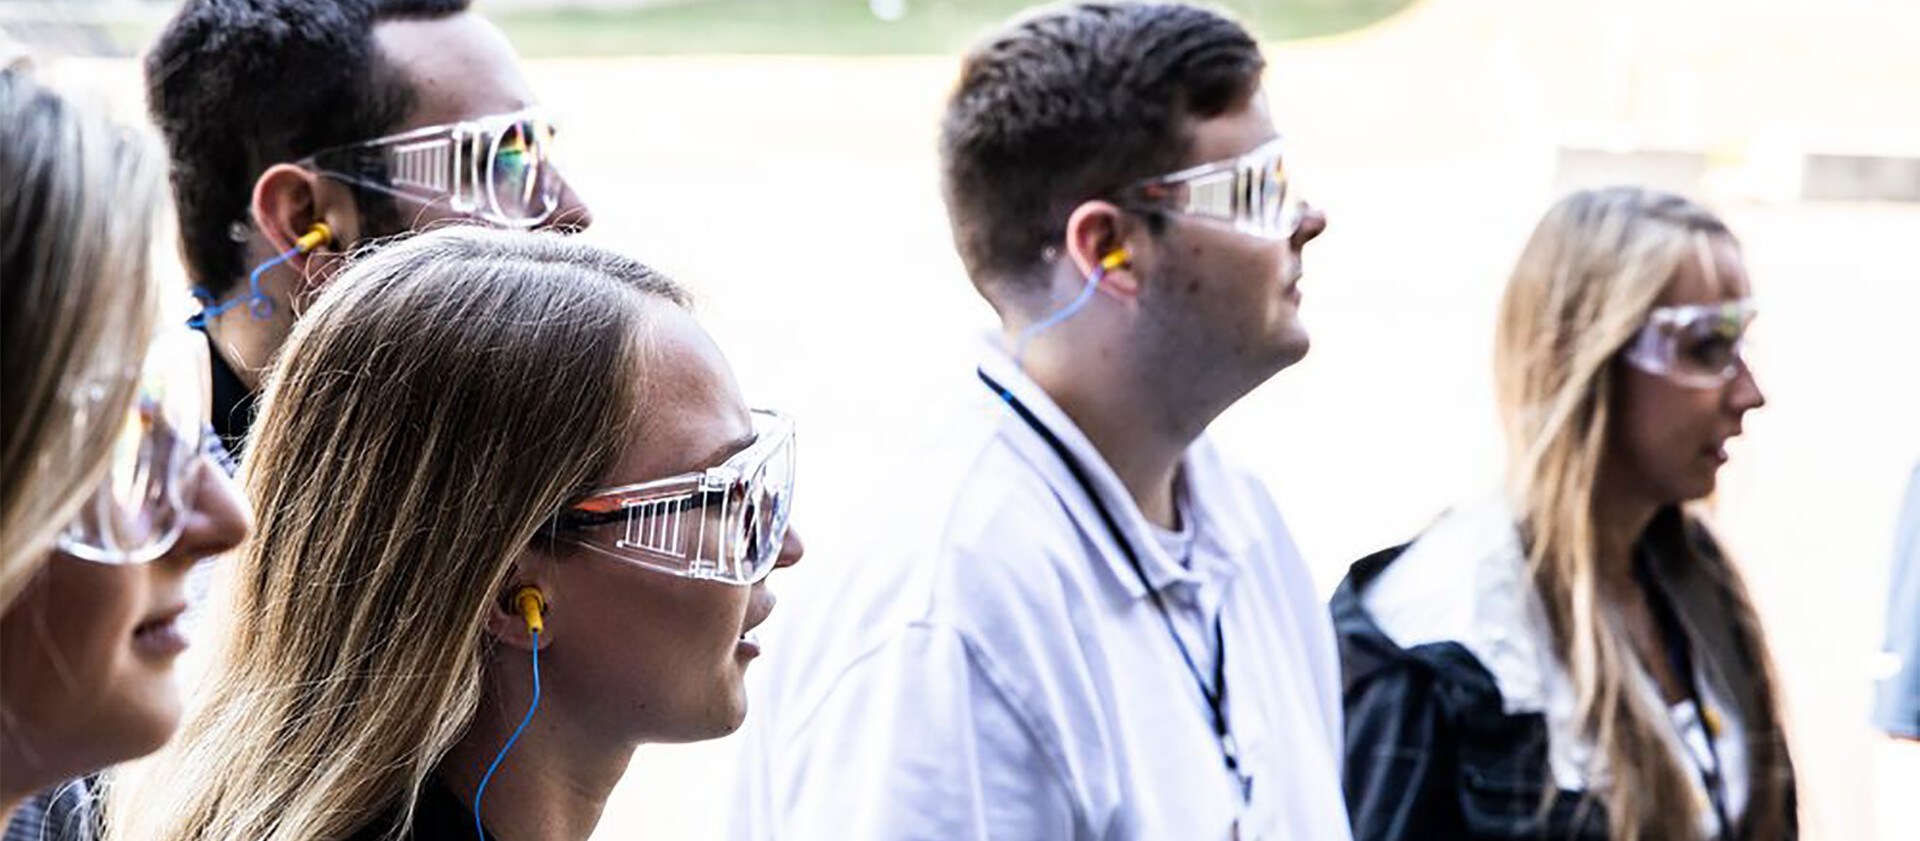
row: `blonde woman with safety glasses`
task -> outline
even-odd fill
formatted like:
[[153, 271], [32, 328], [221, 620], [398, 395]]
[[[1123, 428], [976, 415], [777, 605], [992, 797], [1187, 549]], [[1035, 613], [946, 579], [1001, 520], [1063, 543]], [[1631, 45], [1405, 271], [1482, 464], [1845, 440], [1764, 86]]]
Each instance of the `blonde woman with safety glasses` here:
[[172, 735], [181, 714], [172, 665], [187, 644], [176, 623], [187, 606], [186, 574], [195, 562], [231, 549], [247, 535], [247, 516], [236, 489], [201, 448], [208, 421], [204, 344], [182, 327], [166, 329], [158, 321], [159, 294], [148, 270], [158, 208], [164, 207], [160, 170], [144, 139], [82, 110], [15, 70], [0, 71], [0, 315], [4, 320], [0, 368], [0, 623], [0, 823], [7, 839], [84, 837], [91, 829], [90, 789], [75, 779], [156, 749]]
[[638, 744], [712, 739], [735, 731], [745, 715], [743, 672], [761, 649], [751, 633], [773, 607], [766, 575], [799, 559], [802, 546], [787, 527], [794, 459], [792, 423], [780, 414], [747, 410], [723, 355], [687, 312], [684, 292], [645, 265], [553, 235], [454, 227], [392, 245], [350, 267], [301, 321], [271, 377], [243, 475], [256, 502], [260, 533], [235, 564], [226, 643], [180, 739], [115, 796], [118, 837], [143, 841], [340, 841], [344, 839], [587, 839]]
[[1574, 193], [1547, 213], [1521, 255], [1502, 302], [1495, 352], [1499, 401], [1509, 452], [1509, 487], [1499, 497], [1451, 511], [1410, 544], [1359, 561], [1333, 599], [1345, 670], [1348, 747], [1346, 787], [1357, 839], [1784, 839], [1797, 837], [1795, 787], [1768, 647], [1739, 570], [1688, 504], [1709, 495], [1746, 414], [1765, 402], [1741, 349], [1756, 307], [1738, 244], [1721, 221], [1685, 199], [1636, 188]]

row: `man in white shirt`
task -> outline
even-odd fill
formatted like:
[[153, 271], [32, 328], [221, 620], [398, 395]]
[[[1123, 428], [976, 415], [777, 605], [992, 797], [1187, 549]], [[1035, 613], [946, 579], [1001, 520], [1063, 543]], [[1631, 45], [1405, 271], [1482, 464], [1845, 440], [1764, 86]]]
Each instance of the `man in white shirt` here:
[[1298, 318], [1301, 249], [1326, 222], [1288, 193], [1276, 132], [1259, 85], [1265, 61], [1244, 29], [1212, 12], [1179, 4], [1080, 4], [1019, 19], [969, 52], [943, 120], [944, 188], [958, 249], [976, 286], [1004, 321], [977, 371], [952, 372], [969, 397], [941, 444], [877, 502], [871, 520], [885, 540], [831, 572], [833, 600], [794, 610], [752, 703], [735, 836], [752, 839], [1348, 839], [1339, 772], [1342, 747], [1339, 673], [1330, 619], [1267, 492], [1220, 456], [1203, 433], [1218, 414], [1308, 350]]

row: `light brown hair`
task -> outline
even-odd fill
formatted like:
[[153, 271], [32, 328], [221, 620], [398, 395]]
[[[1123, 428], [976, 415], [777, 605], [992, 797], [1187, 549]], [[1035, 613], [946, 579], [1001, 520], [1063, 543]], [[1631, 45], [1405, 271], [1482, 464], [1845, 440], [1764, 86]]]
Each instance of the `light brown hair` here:
[[298, 325], [271, 379], [243, 475], [257, 511], [258, 528], [231, 572], [233, 601], [220, 611], [231, 627], [176, 744], [122, 785], [111, 816], [118, 837], [148, 841], [323, 841], [344, 838], [391, 813], [406, 821], [423, 782], [466, 729], [481, 701], [486, 618], [521, 552], [555, 512], [601, 477], [633, 432], [646, 363], [645, 330], [653, 307], [686, 305], [684, 292], [636, 261], [554, 235], [462, 228], [431, 232], [376, 252], [342, 272]]
[[[1608, 616], [1598, 587], [1595, 499], [1612, 419], [1611, 387], [1621, 350], [1636, 333], [1683, 262], [1704, 253], [1704, 239], [1734, 240], [1725, 225], [1708, 211], [1679, 196], [1625, 187], [1575, 193], [1549, 209], [1525, 247], [1502, 299], [1495, 351], [1499, 405], [1509, 452], [1509, 497], [1520, 517], [1532, 576], [1546, 607], [1559, 657], [1569, 670], [1577, 699], [1576, 713], [1606, 761], [1612, 783], [1596, 795], [1605, 808], [1614, 841], [1696, 837], [1700, 822], [1686, 768], [1669, 746], [1671, 728], [1666, 711], [1632, 687], [1639, 667], [1624, 631]], [[1680, 552], [1715, 588], [1714, 600], [1743, 656], [1721, 665], [1743, 694], [1751, 780], [1746, 837], [1782, 838], [1791, 781], [1774, 676], [1764, 634], [1741, 577], [1697, 519], [1668, 517], [1682, 526], [1663, 549]]]
[[0, 69], [0, 317], [5, 318], [0, 340], [0, 512], [0, 611], [7, 607], [39, 567], [56, 538], [105, 475], [113, 440], [129, 407], [153, 327], [158, 296], [150, 272], [157, 225], [166, 207], [157, 155], [147, 137], [115, 125], [38, 84], [19, 69]]

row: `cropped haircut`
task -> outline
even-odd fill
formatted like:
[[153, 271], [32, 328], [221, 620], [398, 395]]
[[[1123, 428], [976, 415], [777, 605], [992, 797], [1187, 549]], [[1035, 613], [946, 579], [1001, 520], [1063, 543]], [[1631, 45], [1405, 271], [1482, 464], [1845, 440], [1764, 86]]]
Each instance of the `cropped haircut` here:
[[940, 147], [944, 193], [957, 249], [977, 287], [1030, 283], [1047, 247], [1062, 240], [1071, 210], [1085, 201], [1110, 196], [1135, 181], [1178, 169], [1190, 151], [1192, 122], [1219, 116], [1243, 105], [1259, 86], [1265, 62], [1253, 37], [1237, 23], [1211, 10], [1175, 3], [1084, 3], [1048, 8], [1014, 21], [968, 51], [943, 119]]
[[[149, 113], [166, 140], [185, 255], [192, 281], [222, 296], [246, 273], [244, 244], [231, 234], [235, 222], [246, 222], [254, 184], [266, 168], [330, 147], [390, 134], [411, 111], [416, 93], [381, 56], [373, 35], [374, 25], [387, 20], [445, 16], [466, 10], [469, 0], [188, 0], [166, 27], [144, 61]], [[399, 214], [391, 198], [354, 188], [355, 201], [370, 231], [397, 233]]]

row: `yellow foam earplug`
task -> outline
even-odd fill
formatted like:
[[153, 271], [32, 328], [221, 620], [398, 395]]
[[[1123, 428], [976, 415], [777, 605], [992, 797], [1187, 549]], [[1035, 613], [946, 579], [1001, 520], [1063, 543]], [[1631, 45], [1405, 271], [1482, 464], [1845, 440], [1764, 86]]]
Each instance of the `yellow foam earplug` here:
[[1125, 265], [1129, 259], [1129, 255], [1125, 248], [1121, 248], [1110, 253], [1103, 258], [1100, 265], [1103, 270], [1111, 271]]
[[525, 620], [529, 631], [536, 634], [544, 631], [543, 613], [545, 604], [541, 591], [532, 585], [518, 589], [513, 600], [516, 608]]
[[330, 242], [332, 238], [329, 226], [322, 222], [316, 222], [295, 243], [295, 250], [303, 254], [308, 253], [324, 244]]

